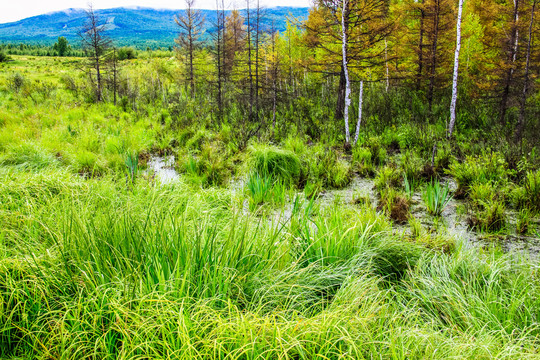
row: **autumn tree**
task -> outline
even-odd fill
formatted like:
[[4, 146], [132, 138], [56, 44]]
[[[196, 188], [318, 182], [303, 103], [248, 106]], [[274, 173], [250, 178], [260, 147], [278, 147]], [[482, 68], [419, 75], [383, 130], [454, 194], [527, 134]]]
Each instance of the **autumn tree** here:
[[244, 26], [244, 19], [238, 10], [232, 10], [225, 20], [224, 39], [224, 48], [223, 50], [224, 54], [223, 75], [225, 79], [230, 79], [233, 73], [234, 68], [238, 62], [238, 58], [244, 49], [246, 40], [246, 30]]
[[[375, 70], [378, 66], [385, 63], [385, 50], [384, 41], [392, 31], [394, 26], [389, 16], [390, 1], [384, 0], [319, 0], [311, 10], [305, 26], [306, 30], [306, 44], [319, 53], [318, 64], [312, 64], [321, 71], [339, 76], [339, 82], [335, 115], [335, 119], [344, 119], [347, 109], [347, 80], [349, 69], [362, 82], [362, 73], [367, 69]], [[347, 135], [348, 127], [346, 124], [346, 142], [350, 141]]]

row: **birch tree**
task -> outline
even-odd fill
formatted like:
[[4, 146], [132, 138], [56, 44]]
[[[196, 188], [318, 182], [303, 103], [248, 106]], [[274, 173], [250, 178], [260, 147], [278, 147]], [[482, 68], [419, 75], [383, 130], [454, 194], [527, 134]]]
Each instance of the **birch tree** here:
[[359, 136], [359, 132], [361, 124], [362, 118], [363, 96], [363, 81], [364, 80], [360, 81], [359, 98], [358, 121], [357, 119], [355, 136], [354, 141], [354, 145], [356, 145], [358, 141]]
[[343, 0], [342, 5], [341, 27], [342, 33], [342, 54], [343, 68], [345, 79], [345, 99], [344, 114], [345, 132], [346, 144], [350, 144], [349, 116], [350, 98], [351, 89], [350, 86], [350, 81], [348, 68], [347, 51], [347, 35], [346, 16], [348, 4], [348, 0]]
[[458, 9], [458, 14], [456, 28], [456, 45], [454, 61], [453, 81], [452, 88], [452, 95], [450, 109], [450, 120], [448, 128], [448, 132], [447, 137], [451, 138], [453, 131], [455, 123], [456, 117], [456, 106], [458, 91], [458, 81], [459, 61], [459, 57], [461, 45], [461, 24], [462, 20], [463, 0], [459, 0]]

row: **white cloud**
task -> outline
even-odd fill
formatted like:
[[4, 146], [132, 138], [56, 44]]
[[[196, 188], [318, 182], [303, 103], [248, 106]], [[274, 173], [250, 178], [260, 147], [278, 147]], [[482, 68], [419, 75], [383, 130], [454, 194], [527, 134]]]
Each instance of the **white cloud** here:
[[[55, 11], [59, 11], [70, 8], [87, 8], [88, 4], [88, 0], [50, 0], [46, 1], [28, 0], [17, 0], [13, 1], [7, 0], [0, 0], [0, 23], [16, 21], [25, 18]], [[94, 9], [99, 9], [119, 7], [140, 6], [156, 8], [179, 9], [184, 7], [184, 2], [180, 0], [92, 0]], [[310, 6], [310, 0], [260, 0], [260, 5], [269, 7], [276, 6]], [[196, 8], [215, 9], [215, 0], [196, 0]], [[245, 8], [245, 1], [239, 1], [225, 0], [225, 5], [231, 8]]]

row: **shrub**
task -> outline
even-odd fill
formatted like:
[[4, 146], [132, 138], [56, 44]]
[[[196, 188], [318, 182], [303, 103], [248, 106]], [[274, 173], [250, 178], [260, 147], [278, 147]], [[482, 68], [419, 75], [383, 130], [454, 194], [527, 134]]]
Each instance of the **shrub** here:
[[422, 167], [423, 163], [421, 158], [417, 156], [417, 154], [411, 151], [406, 151], [401, 157], [401, 166], [408, 180], [414, 180], [419, 179], [422, 172]]
[[319, 146], [312, 148], [312, 152], [304, 157], [303, 161], [305, 172], [305, 177], [308, 182], [315, 183], [320, 183], [325, 188], [342, 188], [349, 184], [352, 178], [352, 171], [349, 163], [339, 158], [339, 153], [330, 149]]
[[473, 214], [468, 219], [469, 226], [484, 231], [493, 231], [500, 230], [505, 224], [505, 214], [506, 208], [492, 182], [486, 183], [476, 183], [471, 186], [470, 191], [470, 195]]
[[379, 193], [382, 194], [383, 190], [387, 188], [396, 187], [400, 186], [402, 182], [402, 175], [400, 171], [394, 167], [389, 166], [385, 166], [377, 172], [377, 175], [375, 179], [375, 186]]
[[8, 55], [1, 51], [0, 52], [0, 63], [3, 63], [9, 61], [9, 59], [10, 59]]
[[438, 182], [432, 182], [427, 185], [423, 193], [423, 198], [427, 209], [429, 214], [436, 216], [440, 216], [452, 198], [447, 183], [444, 187]]
[[118, 60], [122, 61], [123, 60], [128, 60], [135, 59], [137, 58], [137, 54], [135, 49], [130, 47], [123, 47], [121, 48], [118, 49], [117, 57], [118, 55]]
[[17, 93], [27, 84], [27, 80], [24, 76], [19, 73], [13, 73], [15, 74], [11, 74], [8, 78], [8, 85], [11, 90]]
[[192, 176], [190, 178], [204, 187], [211, 186], [220, 186], [226, 184], [232, 172], [230, 166], [227, 153], [219, 144], [213, 143], [203, 144], [201, 152], [197, 155], [190, 154], [184, 158], [180, 165], [180, 170]]
[[524, 186], [527, 205], [533, 210], [540, 211], [540, 170], [534, 172], [528, 172], [526, 177]]
[[507, 180], [508, 176], [507, 164], [502, 155], [498, 153], [493, 153], [475, 157], [468, 156], [463, 162], [455, 161], [449, 166], [448, 173], [455, 178], [458, 183], [458, 194], [466, 194], [473, 182], [478, 183], [486, 183], [491, 181], [504, 184]]
[[529, 231], [531, 222], [531, 220], [533, 216], [529, 210], [525, 209], [523, 209], [518, 213], [516, 223], [516, 230], [518, 234], [525, 234]]

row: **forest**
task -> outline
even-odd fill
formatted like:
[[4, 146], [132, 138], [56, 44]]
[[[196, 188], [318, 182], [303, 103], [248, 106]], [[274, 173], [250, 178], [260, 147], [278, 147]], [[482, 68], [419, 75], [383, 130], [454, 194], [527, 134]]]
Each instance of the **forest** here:
[[117, 45], [106, 22], [90, 5], [77, 42], [60, 36], [55, 44], [0, 44], [0, 359], [535, 359], [540, 357], [540, 91], [540, 26], [537, 0], [317, 0], [304, 20], [290, 16], [285, 25], [269, 21], [264, 8], [249, 0], [239, 10], [230, 10], [218, 0], [213, 18], [207, 19], [194, 0], [186, 0], [186, 9], [175, 17], [178, 35], [172, 44], [158, 48]]

